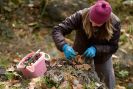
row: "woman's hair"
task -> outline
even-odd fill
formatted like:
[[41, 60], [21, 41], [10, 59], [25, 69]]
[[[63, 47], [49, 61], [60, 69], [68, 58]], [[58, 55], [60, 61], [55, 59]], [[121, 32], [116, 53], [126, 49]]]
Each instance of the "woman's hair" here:
[[[102, 30], [98, 31], [97, 38], [100, 39], [105, 40], [103, 39], [110, 40], [113, 34], [113, 27], [111, 23], [111, 19], [110, 19], [99, 28]], [[88, 10], [86, 11], [82, 14], [83, 23], [83, 27], [85, 31], [86, 35], [87, 33], [88, 38], [92, 37], [94, 34], [94, 28], [92, 27], [92, 23], [90, 22]]]

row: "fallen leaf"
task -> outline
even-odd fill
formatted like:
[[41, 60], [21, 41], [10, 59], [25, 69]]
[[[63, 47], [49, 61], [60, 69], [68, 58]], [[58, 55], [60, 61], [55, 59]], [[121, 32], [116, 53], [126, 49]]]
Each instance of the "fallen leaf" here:
[[11, 67], [6, 70], [10, 72], [16, 71], [15, 70], [15, 69], [12, 65]]
[[129, 80], [132, 82], [133, 82], [133, 78], [132, 76]]
[[52, 59], [50, 62], [50, 66], [52, 66], [56, 65], [57, 59]]
[[116, 89], [127, 89], [123, 86], [118, 85], [117, 84]]
[[30, 26], [38, 25], [37, 24], [37, 22], [33, 22], [31, 23], [27, 24]]
[[34, 7], [34, 4], [30, 3], [29, 5], [28, 3], [28, 7]]
[[88, 70], [92, 68], [91, 67], [89, 64], [83, 64], [83, 66], [84, 70]]
[[127, 51], [124, 49], [120, 48], [120, 51], [126, 54], [127, 54]]
[[10, 84], [14, 85], [15, 84], [20, 82], [20, 80], [14, 80], [14, 79], [10, 81]]
[[103, 85], [97, 82], [95, 82], [95, 85], [99, 88], [101, 86]]
[[118, 56], [114, 55], [112, 55], [112, 58], [116, 59], [120, 58]]
[[19, 63], [21, 59], [22, 58], [16, 58], [12, 61], [15, 63]]
[[129, 66], [133, 66], [133, 62], [130, 58], [130, 60], [127, 60], [128, 67]]
[[84, 60], [81, 55], [77, 55], [77, 57], [76, 58], [78, 63], [83, 64], [84, 62]]
[[75, 65], [76, 70], [77, 69], [79, 69], [83, 68], [83, 65]]
[[72, 74], [66, 73], [64, 73], [64, 78], [65, 80], [70, 82], [73, 83], [73, 82], [76, 78], [77, 77], [70, 75]]

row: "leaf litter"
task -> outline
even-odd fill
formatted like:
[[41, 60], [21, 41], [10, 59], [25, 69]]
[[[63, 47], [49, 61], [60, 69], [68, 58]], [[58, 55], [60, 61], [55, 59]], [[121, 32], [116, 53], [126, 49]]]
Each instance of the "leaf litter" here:
[[[15, 66], [14, 66], [10, 68], [9, 67], [7, 71], [3, 71], [3, 69], [0, 70], [5, 74], [5, 75], [8, 79], [6, 80], [10, 80], [10, 82], [10, 86], [7, 85], [5, 86], [10, 88], [14, 86], [26, 88], [31, 89], [66, 89], [100, 89], [104, 89], [105, 87], [104, 83], [100, 82], [98, 77], [95, 71], [93, 58], [88, 60], [86, 59], [81, 56], [77, 56], [76, 58], [70, 61], [64, 58], [53, 59], [50, 61], [46, 61], [47, 67], [47, 71], [44, 75], [44, 76], [39, 77], [31, 79], [26, 79], [20, 72], [16, 70]], [[9, 82], [9, 81], [3, 80], [1, 81], [5, 82]], [[25, 83], [26, 84], [21, 84], [21, 83]]]

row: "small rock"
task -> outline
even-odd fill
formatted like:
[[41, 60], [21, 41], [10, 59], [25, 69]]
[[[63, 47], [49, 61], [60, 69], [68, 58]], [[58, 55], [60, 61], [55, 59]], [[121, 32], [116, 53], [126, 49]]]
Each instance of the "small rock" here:
[[133, 89], [133, 83], [128, 83], [127, 89]]
[[0, 68], [0, 75], [1, 75], [5, 74], [6, 70], [5, 68], [1, 67]]
[[75, 85], [79, 84], [79, 81], [75, 79], [74, 78], [73, 84]]

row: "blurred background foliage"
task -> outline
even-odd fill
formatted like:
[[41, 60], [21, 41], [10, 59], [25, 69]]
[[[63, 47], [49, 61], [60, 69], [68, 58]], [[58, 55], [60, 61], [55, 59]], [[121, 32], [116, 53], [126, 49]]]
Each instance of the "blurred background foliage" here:
[[[28, 13], [31, 15], [35, 15], [33, 16], [37, 18], [35, 19], [47, 19], [45, 18], [51, 19], [52, 23], [55, 22], [61, 21], [65, 18], [78, 10], [88, 7], [94, 3], [94, 0], [63, 0], [65, 1], [59, 0], [24, 0], [0, 0], [0, 18], [1, 16], [0, 24], [1, 30], [0, 34], [6, 34], [1, 36], [6, 36], [10, 38], [12, 36], [9, 36], [10, 32], [12, 35], [12, 33], [9, 29], [11, 29], [12, 28], [11, 23], [8, 22], [13, 20], [17, 23], [15, 24], [20, 24], [22, 20], [22, 23], [26, 23], [27, 21], [25, 20], [30, 20], [34, 18], [29, 19], [31, 18], [30, 17], [28, 18], [29, 15], [26, 13]], [[111, 3], [113, 10], [114, 13], [118, 15], [118, 16], [121, 20], [123, 24], [130, 24], [130, 30], [132, 30], [132, 26], [133, 16], [133, 5], [132, 0], [106, 0], [109, 1]], [[37, 28], [41, 25], [37, 24], [34, 24], [34, 28]], [[24, 15], [25, 17], [25, 18], [23, 17]], [[8, 27], [10, 28], [8, 29], [7, 29]], [[7, 30], [2, 30], [5, 29]], [[51, 26], [53, 26], [52, 24]], [[59, 2], [61, 3], [58, 3]], [[3, 24], [4, 23], [6, 24]], [[6, 32], [3, 32], [4, 31]]]

